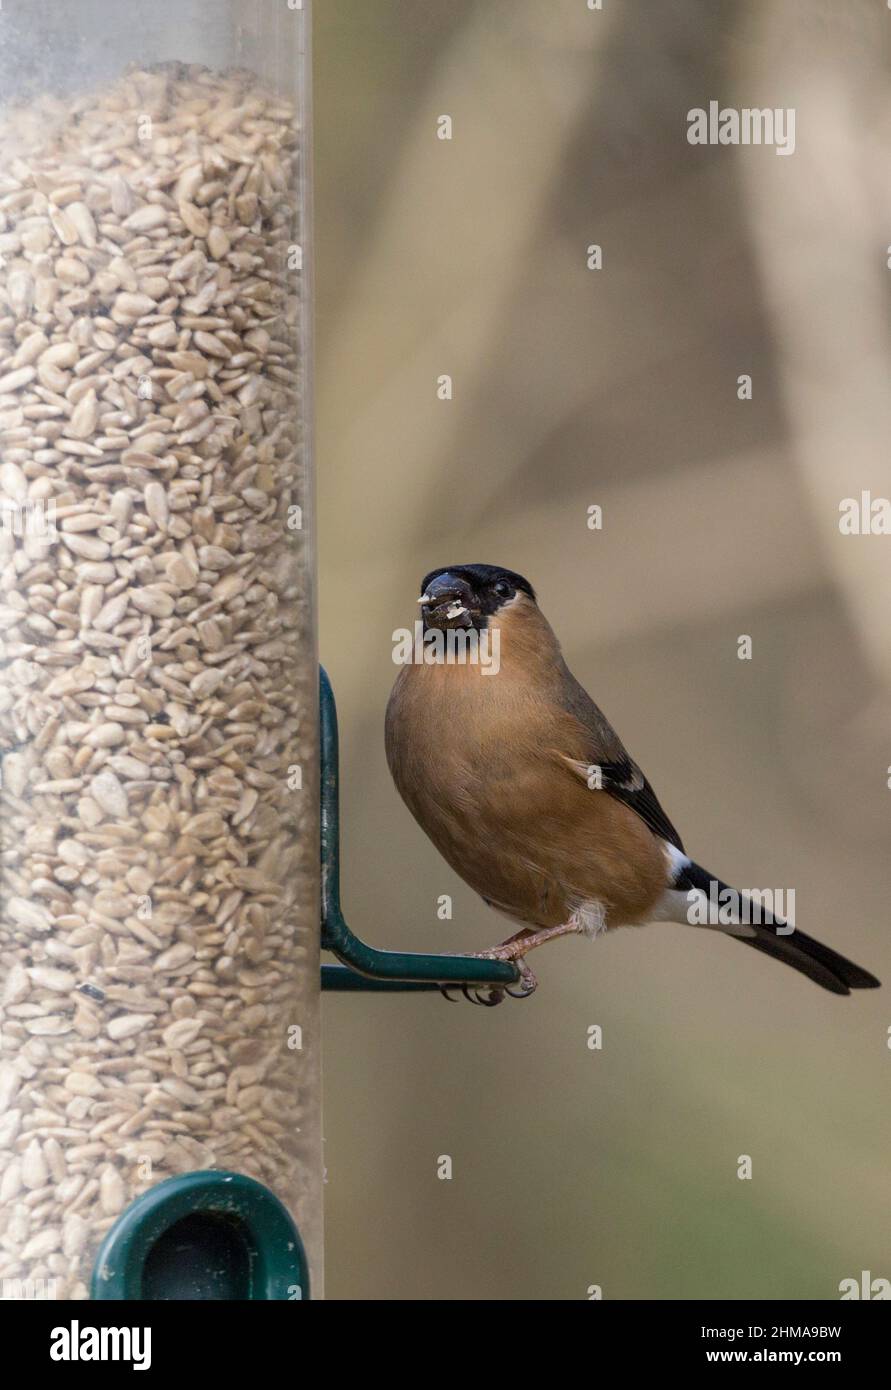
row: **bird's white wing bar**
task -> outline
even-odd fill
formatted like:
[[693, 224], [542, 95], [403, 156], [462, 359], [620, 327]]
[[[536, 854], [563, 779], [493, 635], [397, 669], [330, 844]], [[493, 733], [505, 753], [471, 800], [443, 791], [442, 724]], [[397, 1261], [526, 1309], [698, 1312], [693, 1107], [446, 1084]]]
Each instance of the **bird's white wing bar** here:
[[672, 885], [676, 883], [682, 871], [691, 864], [691, 859], [674, 845], [663, 839], [662, 846], [669, 863], [669, 881]]

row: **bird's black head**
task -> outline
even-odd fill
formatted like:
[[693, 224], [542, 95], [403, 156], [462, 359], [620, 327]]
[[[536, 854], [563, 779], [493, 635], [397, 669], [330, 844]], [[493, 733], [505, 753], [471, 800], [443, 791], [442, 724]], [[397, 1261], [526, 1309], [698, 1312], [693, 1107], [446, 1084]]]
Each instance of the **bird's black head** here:
[[484, 564], [469, 564], [445, 567], [431, 571], [422, 581], [420, 602], [425, 626], [440, 628], [465, 627], [486, 628], [490, 617], [515, 600], [518, 594], [524, 594], [534, 602], [536, 597], [531, 585], [523, 576], [502, 567]]

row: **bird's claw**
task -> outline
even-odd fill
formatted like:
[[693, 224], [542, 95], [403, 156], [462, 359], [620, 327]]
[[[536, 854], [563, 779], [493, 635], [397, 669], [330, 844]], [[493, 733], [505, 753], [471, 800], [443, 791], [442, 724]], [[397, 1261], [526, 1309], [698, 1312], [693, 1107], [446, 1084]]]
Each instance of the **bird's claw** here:
[[537, 990], [538, 982], [536, 977], [530, 968], [522, 958], [517, 958], [516, 963], [520, 975], [520, 979], [516, 988], [507, 988], [506, 992], [511, 998], [526, 999]]
[[440, 991], [443, 997], [449, 1002], [459, 1002], [452, 992], [459, 988], [463, 997], [473, 1004], [488, 1007], [495, 1006], [503, 1000], [504, 991], [499, 987], [485, 987], [481, 990], [464, 983], [460, 985], [440, 985]]
[[[463, 997], [473, 1004], [486, 1007], [493, 1007], [501, 1003], [506, 995], [516, 999], [527, 999], [537, 988], [537, 978], [522, 958], [516, 958], [515, 962], [519, 972], [520, 978], [516, 988], [504, 986], [488, 986], [476, 987], [465, 983], [459, 986], [440, 984], [440, 991], [447, 1002], [458, 1002], [452, 993], [455, 989], [460, 988]], [[499, 959], [495, 954], [481, 953], [476, 959]]]
[[486, 1007], [493, 1007], [501, 1003], [504, 997], [504, 990], [499, 987], [485, 987], [481, 989], [473, 988], [466, 985], [462, 987], [463, 994], [471, 1003]]

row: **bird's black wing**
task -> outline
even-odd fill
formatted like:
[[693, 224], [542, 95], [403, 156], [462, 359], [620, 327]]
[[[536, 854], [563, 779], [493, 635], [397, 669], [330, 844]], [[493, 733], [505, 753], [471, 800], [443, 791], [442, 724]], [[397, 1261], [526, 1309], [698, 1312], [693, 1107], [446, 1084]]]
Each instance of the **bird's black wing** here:
[[650, 783], [634, 762], [625, 754], [623, 759], [599, 764], [603, 778], [602, 789], [625, 804], [636, 813], [653, 832], [677, 848], [681, 853], [685, 853], [680, 836], [662, 808]]
[[649, 781], [627, 752], [609, 722], [584, 689], [565, 667], [565, 676], [561, 684], [561, 703], [583, 728], [588, 738], [590, 754], [588, 769], [599, 769], [598, 787], [626, 805], [657, 835], [685, 854], [680, 836], [662, 808]]

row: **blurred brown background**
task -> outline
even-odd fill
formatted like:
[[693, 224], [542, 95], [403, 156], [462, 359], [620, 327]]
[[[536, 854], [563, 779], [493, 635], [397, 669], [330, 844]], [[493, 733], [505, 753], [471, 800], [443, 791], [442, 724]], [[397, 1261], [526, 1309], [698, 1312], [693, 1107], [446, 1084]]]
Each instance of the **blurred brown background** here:
[[[601, 13], [570, 0], [317, 0], [315, 26], [318, 462], [321, 649], [339, 700], [343, 761], [345, 913], [355, 929], [377, 945], [427, 950], [479, 949], [501, 938], [507, 925], [461, 885], [412, 821], [387, 777], [382, 736], [394, 628], [414, 621], [418, 580], [436, 564], [499, 562], [529, 575], [579, 677], [612, 718], [698, 860], [742, 887], [795, 887], [798, 923], [885, 978], [886, 989], [842, 1000], [718, 936], [668, 924], [552, 945], [536, 957], [542, 987], [533, 999], [488, 1011], [430, 996], [325, 996], [327, 1294], [351, 1298], [581, 1299], [597, 1283], [606, 1298], [837, 1298], [841, 1278], [890, 1274], [890, 843], [891, 537], [839, 535], [838, 502], [863, 490], [891, 497], [888, 286], [891, 15], [882, 5], [791, 0], [605, 0]], [[687, 145], [687, 110], [713, 99], [730, 106], [796, 107], [796, 151]], [[454, 920], [437, 920], [438, 894], [454, 895]], [[587, 506], [603, 506], [604, 530], [587, 530]], [[603, 270], [586, 269], [586, 248], [603, 245]], [[435, 396], [441, 372], [455, 380], [451, 403]], [[754, 1180], [737, 1180], [738, 1155], [752, 1155]], [[452, 1155], [453, 1181], [436, 1179], [439, 1154]], [[736, 399], [739, 374], [752, 374], [753, 400]], [[736, 659], [739, 635], [752, 635], [753, 661]], [[452, 142], [436, 139], [438, 116], [454, 119]], [[587, 1028], [602, 1025], [603, 1051], [587, 1050]]]

